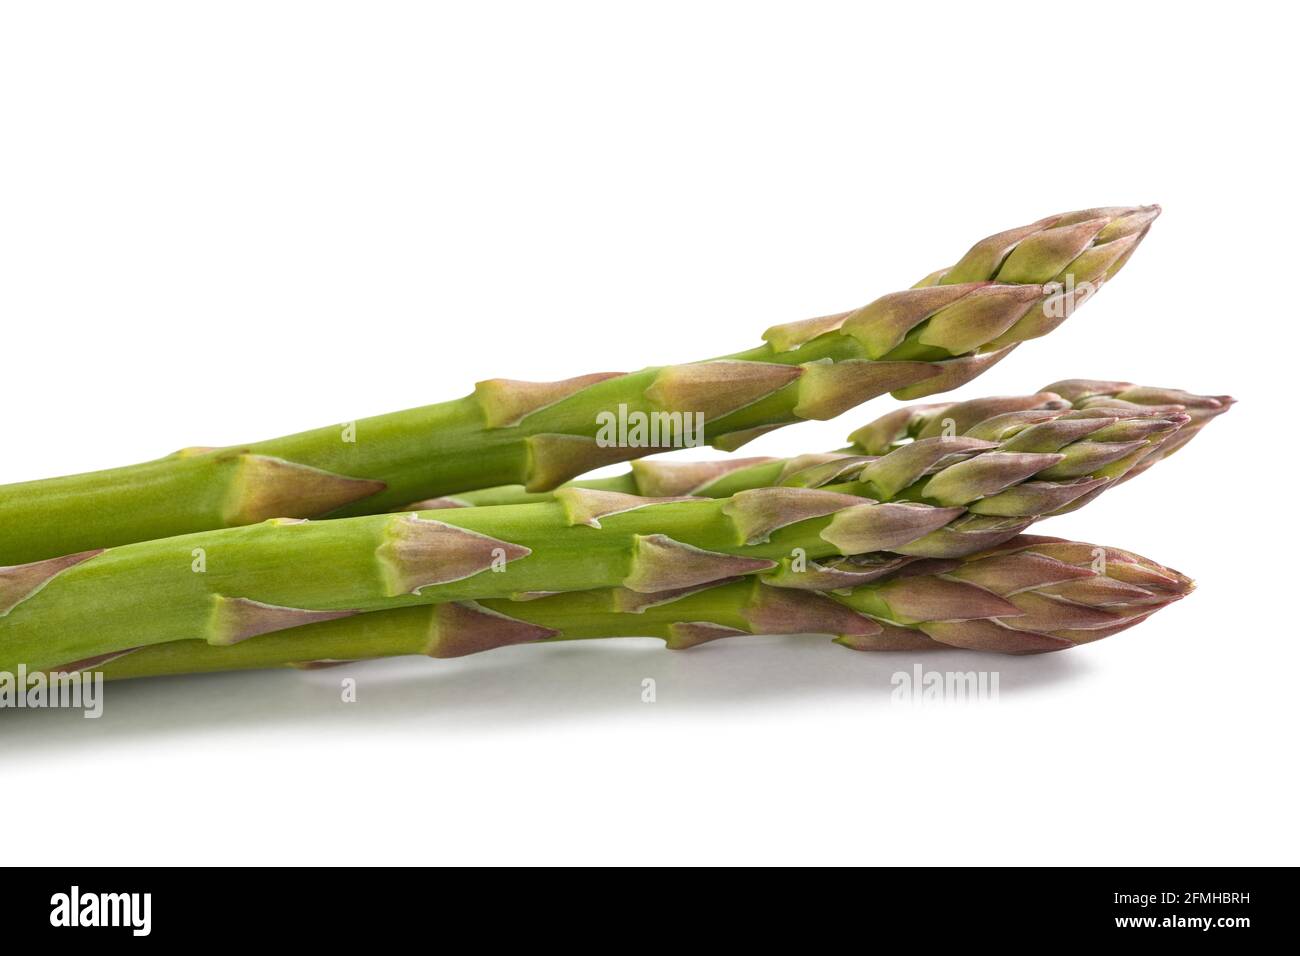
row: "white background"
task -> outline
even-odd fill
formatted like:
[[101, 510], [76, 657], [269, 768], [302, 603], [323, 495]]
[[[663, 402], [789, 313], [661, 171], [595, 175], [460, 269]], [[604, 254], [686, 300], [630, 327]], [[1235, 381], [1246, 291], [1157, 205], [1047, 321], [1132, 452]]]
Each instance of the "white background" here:
[[[912, 660], [852, 653], [815, 638], [734, 640], [676, 655], [647, 640], [509, 649], [458, 661], [406, 660], [357, 669], [359, 702], [339, 702], [339, 671], [173, 679], [110, 686], [101, 721], [69, 713], [0, 712], [0, 768], [8, 859], [45, 860], [51, 835], [77, 836], [76, 863], [407, 862], [1260, 864], [1297, 862], [1295, 720], [1300, 662], [1293, 603], [1295, 274], [1294, 23], [1282, 5], [1115, 4], [6, 3], [0, 16], [0, 482], [127, 464], [187, 446], [243, 442], [459, 396], [482, 377], [551, 378], [701, 358], [749, 347], [769, 324], [854, 307], [953, 261], [978, 237], [1070, 208], [1160, 202], [1166, 211], [1122, 276], [1050, 338], [1032, 343], [956, 396], [1028, 392], [1065, 376], [1119, 379], [1236, 396], [1241, 402], [1174, 459], [1088, 508], [1039, 530], [1133, 549], [1196, 576], [1198, 593], [1120, 637], [1059, 655], [1013, 660], [952, 652], [924, 659], [929, 668], [1000, 670], [999, 703], [961, 707], [891, 705], [890, 676]], [[887, 398], [835, 421], [788, 428], [749, 447], [756, 455], [821, 450], [893, 405]], [[658, 680], [658, 703], [641, 703], [642, 678]]]

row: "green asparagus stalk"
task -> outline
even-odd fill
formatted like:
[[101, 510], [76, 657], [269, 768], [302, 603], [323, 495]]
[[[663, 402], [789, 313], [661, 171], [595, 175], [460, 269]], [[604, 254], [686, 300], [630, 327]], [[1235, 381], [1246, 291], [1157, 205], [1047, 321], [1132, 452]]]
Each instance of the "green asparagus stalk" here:
[[[1023, 342], [1048, 333], [1125, 264], [1160, 211], [1154, 207], [1092, 209], [1056, 216], [978, 242], [955, 266], [929, 275], [918, 287], [886, 296], [858, 310], [769, 328], [764, 345], [722, 358], [631, 373], [599, 373], [546, 384], [500, 379], [480, 382], [466, 398], [249, 445], [186, 449], [164, 459], [119, 469], [0, 487], [0, 566], [22, 564], [83, 551], [280, 518], [341, 517], [388, 512], [414, 501], [489, 486], [517, 483], [541, 491], [600, 466], [643, 456], [664, 447], [709, 443], [728, 451], [771, 429], [803, 419], [827, 419], [886, 391], [907, 399], [947, 391], [971, 380]], [[670, 434], [611, 440], [611, 418], [653, 417]]]
[[628, 636], [661, 637], [670, 649], [684, 649], [721, 638], [754, 634], [830, 634], [838, 643], [855, 650], [911, 651], [950, 647], [1014, 654], [1055, 651], [1098, 640], [1128, 628], [1191, 591], [1193, 583], [1183, 575], [1129, 552], [1058, 539], [1025, 535], [981, 554], [953, 560], [927, 560], [840, 593], [823, 594], [774, 588], [755, 578], [740, 578], [657, 595], [619, 588], [563, 593], [528, 601], [490, 600], [405, 608], [330, 621], [257, 637], [228, 648], [196, 640], [179, 641], [70, 665], [67, 669], [95, 669], [109, 679], [284, 666], [307, 667], [362, 659], [408, 655], [457, 657], [514, 644]]
[[[889, 413], [850, 434], [848, 447], [822, 454], [795, 458], [727, 458], [709, 461], [680, 461], [651, 458], [634, 462], [629, 472], [604, 478], [575, 480], [563, 486], [647, 496], [689, 495], [722, 498], [743, 490], [785, 483], [812, 464], [858, 456], [887, 454], [906, 442], [947, 434], [989, 439], [1011, 437], [1011, 430], [1057, 417], [1064, 411], [1087, 411], [1105, 408], [1120, 412], [1142, 408], [1170, 413], [1185, 412], [1190, 421], [1159, 443], [1149, 443], [1144, 457], [1121, 476], [1124, 481], [1184, 446], [1203, 426], [1233, 405], [1232, 397], [1198, 395], [1174, 389], [1146, 387], [1124, 382], [1075, 379], [1056, 382], [1031, 395], [989, 397], [959, 402], [913, 405]], [[554, 492], [529, 492], [523, 485], [507, 485], [412, 503], [408, 511], [553, 501]]]
[[413, 605], [620, 586], [643, 594], [692, 587], [739, 575], [761, 574], [769, 584], [820, 591], [855, 585], [876, 572], [860, 568], [852, 557], [885, 551], [907, 558], [955, 558], [998, 545], [1034, 522], [1114, 483], [1192, 421], [1181, 407], [1123, 405], [989, 418], [989, 437], [943, 435], [915, 440], [878, 457], [848, 456], [816, 461], [787, 475], [783, 486], [747, 489], [722, 499], [680, 495], [649, 498], [582, 488], [564, 488], [549, 502], [371, 516], [322, 522], [286, 519], [86, 553], [0, 570], [0, 670], [21, 663], [39, 670], [146, 644], [198, 638], [223, 646], [282, 629], [360, 613]]

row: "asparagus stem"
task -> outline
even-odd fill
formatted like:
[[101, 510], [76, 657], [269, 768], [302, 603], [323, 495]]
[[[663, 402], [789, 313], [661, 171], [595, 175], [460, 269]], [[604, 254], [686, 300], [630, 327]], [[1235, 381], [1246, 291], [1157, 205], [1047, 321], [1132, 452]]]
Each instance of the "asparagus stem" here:
[[[848, 446], [822, 455], [791, 459], [751, 458], [690, 462], [651, 458], [634, 462], [630, 471], [613, 477], [575, 480], [563, 486], [649, 496], [688, 495], [722, 498], [743, 490], [779, 484], [788, 475], [817, 461], [844, 457], [887, 454], [904, 442], [948, 433], [985, 438], [1009, 435], [1007, 429], [1054, 416], [1063, 410], [1161, 406], [1169, 412], [1184, 411], [1191, 420], [1123, 475], [1124, 481], [1184, 446], [1207, 422], [1228, 409], [1234, 400], [1227, 396], [1204, 396], [1174, 389], [1145, 387], [1123, 382], [1072, 379], [1054, 383], [1031, 395], [983, 398], [968, 401], [917, 405], [895, 410], [851, 433]], [[426, 509], [532, 503], [553, 500], [554, 492], [529, 492], [521, 484], [476, 490], [417, 503], [414, 507]]]
[[647, 595], [619, 588], [557, 594], [529, 601], [489, 600], [403, 608], [320, 623], [258, 637], [224, 649], [194, 639], [146, 647], [103, 662], [83, 662], [109, 679], [284, 666], [314, 666], [361, 659], [407, 655], [456, 657], [514, 644], [628, 636], [659, 637], [672, 649], [683, 649], [720, 638], [753, 634], [828, 634], [855, 650], [927, 650], [946, 646], [1015, 654], [1060, 650], [1116, 634], [1190, 592], [1193, 582], [1179, 573], [1119, 549], [1025, 535], [983, 554], [952, 560], [925, 560], [879, 580], [831, 595], [774, 588], [755, 578], [734, 579], [683, 591]]
[[1094, 404], [996, 413], [958, 434], [919, 438], [876, 456], [817, 456], [782, 474], [775, 487], [752, 488], [723, 499], [676, 495], [649, 498], [591, 489], [563, 488], [551, 502], [380, 515], [324, 522], [276, 519], [261, 524], [142, 543], [0, 570], [0, 669], [40, 669], [149, 644], [193, 638], [227, 646], [264, 633], [355, 614], [419, 604], [515, 597], [519, 594], [615, 587], [651, 594], [753, 573], [780, 587], [818, 591], [848, 587], [878, 578], [881, 562], [851, 557], [891, 551], [896, 564], [919, 558], [957, 558], [1006, 542], [1042, 516], [1057, 513], [1123, 479], [1188, 429], [1204, 424], [1179, 405], [1145, 405], [1109, 398]]
[[827, 419], [886, 391], [907, 399], [949, 390], [971, 380], [1026, 340], [1048, 333], [1125, 264], [1160, 210], [1152, 207], [1083, 210], [1046, 219], [978, 242], [956, 266], [930, 275], [916, 288], [887, 296], [859, 310], [770, 328], [763, 346], [718, 359], [624, 374], [593, 374], [550, 384], [490, 379], [465, 398], [249, 445], [215, 449], [188, 449], [166, 458], [132, 467], [0, 487], [0, 566], [22, 564], [73, 553], [285, 517], [341, 517], [387, 512], [411, 502], [487, 486], [520, 483], [532, 491], [545, 491], [593, 468], [651, 453], [664, 444], [600, 443], [601, 413], [661, 413], [703, 417], [703, 441], [729, 451], [778, 426], [804, 419]]

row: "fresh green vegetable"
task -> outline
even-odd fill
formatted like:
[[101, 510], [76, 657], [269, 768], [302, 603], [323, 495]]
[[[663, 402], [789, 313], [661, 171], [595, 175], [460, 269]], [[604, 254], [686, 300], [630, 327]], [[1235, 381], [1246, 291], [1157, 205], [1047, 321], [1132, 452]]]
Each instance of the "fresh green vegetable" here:
[[[552, 502], [381, 515], [322, 522], [276, 519], [256, 525], [141, 543], [0, 570], [0, 669], [46, 668], [142, 645], [194, 638], [225, 646], [261, 634], [331, 618], [412, 605], [619, 586], [644, 594], [691, 587], [745, 574], [761, 574], [770, 585], [821, 591], [860, 584], [865, 573], [851, 557], [886, 551], [905, 557], [957, 558], [1009, 540], [1040, 517], [1063, 511], [1122, 479], [1197, 422], [1181, 405], [1143, 405], [1110, 399], [1086, 407], [1004, 412], [958, 433], [916, 438], [879, 456], [820, 456], [783, 475], [779, 486], [751, 488], [721, 499], [674, 495], [647, 498], [585, 488], [563, 488]], [[879, 439], [892, 444], [923, 419], [913, 416]]]
[[677, 650], [720, 638], [753, 634], [830, 633], [841, 644], [857, 650], [919, 650], [949, 647], [1017, 654], [1060, 650], [1116, 634], [1192, 591], [1192, 581], [1181, 574], [1129, 552], [1063, 540], [1024, 535], [979, 555], [950, 560], [923, 559], [845, 592], [826, 595], [771, 587], [756, 578], [741, 578], [662, 594], [647, 594], [620, 588], [564, 593], [527, 601], [491, 600], [411, 607], [325, 622], [255, 638], [227, 648], [192, 640], [157, 645], [83, 664], [110, 679], [281, 666], [319, 666], [335, 662], [403, 655], [457, 657], [512, 644], [624, 636], [657, 636]]
[[[473, 394], [457, 400], [248, 445], [184, 450], [164, 459], [124, 468], [0, 487], [0, 566], [15, 565], [96, 549], [279, 518], [352, 516], [388, 512], [419, 500], [513, 482], [544, 491], [593, 468], [681, 445], [707, 443], [731, 451], [761, 433], [801, 419], [827, 419], [886, 391], [905, 399], [941, 392], [968, 382], [1024, 341], [1048, 333], [1125, 264], [1160, 210], [1152, 207], [1089, 209], [1048, 218], [980, 241], [952, 268], [933, 273], [913, 289], [886, 296], [858, 310], [770, 328], [762, 346], [718, 359], [625, 374], [601, 373], [546, 384], [498, 379], [478, 383]], [[650, 418], [650, 428], [639, 436], [640, 418]]]
[[[1227, 396], [1204, 396], [1173, 389], [1138, 386], [1131, 383], [1077, 379], [1056, 382], [1032, 395], [981, 398], [967, 401], [909, 406], [886, 414], [849, 435], [849, 446], [833, 452], [790, 459], [762, 458], [730, 458], [690, 462], [650, 457], [633, 463], [630, 471], [615, 476], [569, 482], [565, 486], [649, 496], [690, 495], [720, 498], [742, 490], [781, 484], [787, 476], [817, 462], [857, 455], [884, 455], [904, 442], [945, 434], [984, 438], [1003, 435], [1008, 429], [1057, 417], [1063, 413], [1109, 407], [1119, 411], [1134, 406], [1188, 414], [1190, 421], [1153, 448], [1122, 477], [1126, 480], [1185, 445], [1208, 421], [1227, 410], [1234, 400]], [[507, 485], [419, 502], [417, 506], [427, 509], [527, 503], [554, 500], [554, 492], [529, 492], [523, 485]]]

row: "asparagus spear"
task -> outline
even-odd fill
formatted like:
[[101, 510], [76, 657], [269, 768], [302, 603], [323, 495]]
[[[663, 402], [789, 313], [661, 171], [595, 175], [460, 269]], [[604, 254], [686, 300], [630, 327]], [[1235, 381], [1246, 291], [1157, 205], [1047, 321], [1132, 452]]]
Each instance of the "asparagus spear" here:
[[[968, 401], [915, 405], [892, 411], [849, 435], [850, 446], [820, 455], [788, 459], [766, 457], [687, 462], [651, 458], [634, 462], [629, 472], [605, 478], [576, 480], [564, 486], [648, 496], [685, 495], [725, 498], [742, 490], [781, 484], [813, 462], [853, 456], [882, 455], [898, 448], [903, 442], [949, 434], [991, 439], [1011, 436], [1012, 430], [1060, 416], [1063, 412], [1107, 408], [1121, 411], [1139, 406], [1169, 412], [1185, 412], [1191, 420], [1161, 443], [1149, 445], [1147, 455], [1121, 477], [1124, 481], [1180, 449], [1209, 421], [1233, 405], [1232, 397], [1198, 395], [1174, 389], [1139, 386], [1125, 382], [1076, 379], [1056, 382], [1031, 395], [987, 397]], [[413, 503], [407, 510], [416, 510], [526, 503], [553, 500], [554, 492], [530, 492], [519, 484], [477, 490]]]
[[1160, 210], [1153, 207], [1089, 209], [1053, 217], [981, 240], [954, 267], [931, 274], [916, 288], [883, 297], [863, 309], [770, 328], [762, 346], [718, 359], [627, 374], [599, 373], [546, 384], [498, 379], [478, 383], [473, 394], [457, 400], [244, 446], [188, 449], [163, 459], [126, 468], [0, 487], [0, 565], [20, 564], [87, 550], [285, 517], [338, 517], [387, 512], [410, 502], [486, 486], [518, 483], [542, 491], [599, 466], [647, 455], [665, 444], [648, 437], [638, 445], [602, 439], [603, 415], [661, 415], [673, 426], [673, 441], [735, 449], [758, 434], [801, 419], [826, 419], [887, 391], [905, 399], [946, 391], [971, 380], [1026, 340], [1044, 335], [1123, 266]]
[[410, 655], [457, 657], [512, 644], [626, 636], [662, 637], [670, 649], [684, 649], [721, 638], [751, 634], [829, 633], [851, 650], [911, 651], [950, 647], [1015, 654], [1060, 650], [1116, 634], [1190, 592], [1194, 584], [1183, 575], [1129, 552], [1052, 538], [1023, 535], [988, 552], [953, 560], [927, 559], [844, 592], [826, 595], [771, 587], [754, 578], [738, 578], [690, 589], [650, 595], [620, 588], [564, 593], [528, 601], [490, 600], [405, 608], [331, 621], [258, 637], [228, 648], [193, 640], [157, 645], [100, 660], [74, 662], [61, 670], [95, 669], [108, 679], [283, 666], [315, 666], [358, 659]]
[[0, 670], [23, 661], [33, 670], [147, 644], [200, 637], [220, 646], [302, 624], [402, 606], [617, 586], [648, 594], [754, 573], [781, 587], [818, 590], [852, 586], [875, 572], [830, 559], [886, 551], [909, 557], [959, 558], [1006, 541], [1035, 521], [1115, 482], [1192, 421], [1180, 406], [1082, 408], [1004, 422], [985, 438], [955, 434], [918, 439], [878, 457], [849, 456], [817, 461], [786, 476], [786, 486], [748, 489], [722, 500], [681, 495], [650, 498], [579, 488], [563, 488], [552, 502], [371, 516], [315, 523], [290, 519], [130, 545], [0, 570]]

